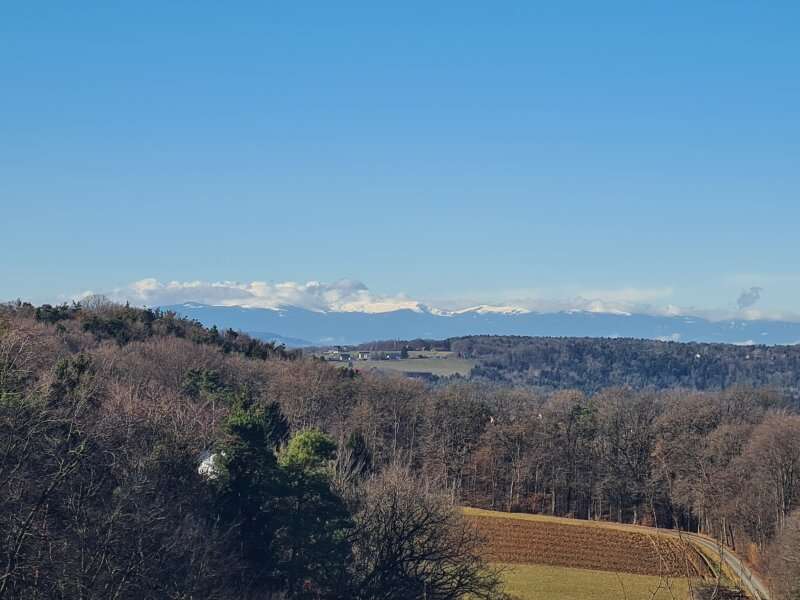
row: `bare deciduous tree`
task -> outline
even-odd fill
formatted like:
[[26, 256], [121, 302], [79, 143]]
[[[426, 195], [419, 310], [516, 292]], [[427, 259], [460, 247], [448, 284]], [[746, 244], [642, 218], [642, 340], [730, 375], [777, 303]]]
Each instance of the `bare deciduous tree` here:
[[502, 597], [499, 573], [487, 567], [479, 552], [480, 539], [475, 529], [467, 524], [445, 494], [429, 488], [402, 467], [391, 467], [382, 474], [371, 479], [360, 494], [353, 545], [354, 553], [355, 597], [366, 600], [405, 600], [413, 598], [435, 600], [456, 600], [465, 596], [488, 600]]

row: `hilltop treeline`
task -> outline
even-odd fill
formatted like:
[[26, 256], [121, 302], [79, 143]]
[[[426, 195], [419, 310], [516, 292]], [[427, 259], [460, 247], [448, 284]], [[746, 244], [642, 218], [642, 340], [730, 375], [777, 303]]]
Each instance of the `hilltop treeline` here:
[[234, 353], [251, 358], [267, 359], [271, 358], [290, 359], [298, 357], [298, 353], [286, 350], [284, 346], [259, 340], [231, 329], [221, 332], [215, 327], [205, 328], [199, 322], [180, 317], [174, 313], [151, 309], [141, 309], [113, 304], [102, 297], [93, 297], [83, 304], [78, 303], [52, 306], [48, 304], [37, 307], [21, 302], [6, 305], [4, 309], [6, 316], [12, 315], [33, 317], [37, 322], [55, 326], [55, 332], [61, 334], [68, 332], [65, 324], [71, 322], [78, 324], [77, 329], [92, 335], [96, 341], [112, 340], [121, 346], [131, 342], [166, 336], [186, 339], [199, 344], [219, 347], [225, 354]]
[[466, 357], [477, 359], [478, 363], [472, 373], [472, 378], [550, 390], [565, 389], [580, 389], [589, 393], [615, 386], [624, 386], [640, 389], [658, 389], [681, 388], [700, 390], [720, 390], [739, 385], [755, 387], [771, 386], [800, 394], [800, 346], [741, 346], [722, 344], [664, 342], [654, 340], [577, 338], [547, 338], [508, 336], [473, 336], [448, 340], [450, 349]]
[[386, 340], [369, 342], [357, 345], [353, 347], [355, 350], [364, 351], [398, 351], [402, 350], [429, 351], [433, 350], [446, 351], [450, 351], [450, 340], [445, 340], [414, 339], [409, 341], [395, 340]]
[[476, 538], [452, 509], [455, 504], [684, 528], [714, 535], [758, 561], [771, 558], [770, 567], [788, 591], [798, 580], [798, 569], [782, 558], [796, 553], [800, 482], [800, 419], [792, 395], [778, 389], [736, 387], [720, 391], [605, 389], [591, 395], [577, 389], [552, 392], [465, 380], [433, 386], [405, 378], [365, 374], [292, 355], [270, 345], [267, 353], [218, 342], [228, 336], [173, 317], [119, 306], [71, 307], [57, 319], [26, 305], [10, 305], [0, 312], [0, 598], [65, 597], [102, 598], [458, 598], [468, 591], [481, 598], [498, 597], [497, 577], [480, 562]]

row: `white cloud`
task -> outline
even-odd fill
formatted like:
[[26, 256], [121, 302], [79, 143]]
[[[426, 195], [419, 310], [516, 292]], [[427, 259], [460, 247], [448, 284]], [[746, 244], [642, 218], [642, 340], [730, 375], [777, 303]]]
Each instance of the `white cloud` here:
[[[304, 283], [290, 282], [271, 283], [260, 281], [245, 283], [227, 281], [219, 282], [190, 281], [186, 282], [174, 281], [164, 283], [152, 278], [145, 278], [106, 294], [110, 299], [146, 306], [160, 306], [192, 302], [222, 306], [237, 306], [275, 309], [287, 306], [294, 306], [316, 311], [334, 311], [385, 312], [402, 309], [423, 310], [419, 303], [401, 295], [381, 296], [374, 294], [361, 282], [352, 280], [340, 280], [329, 284], [313, 281]], [[79, 294], [78, 299], [90, 294]]]

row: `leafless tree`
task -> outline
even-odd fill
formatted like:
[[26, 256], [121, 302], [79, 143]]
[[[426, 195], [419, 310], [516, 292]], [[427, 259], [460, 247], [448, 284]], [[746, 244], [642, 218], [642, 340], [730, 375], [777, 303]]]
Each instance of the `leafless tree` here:
[[353, 540], [356, 584], [356, 597], [366, 600], [405, 600], [409, 599], [456, 600], [465, 596], [488, 600], [502, 597], [499, 573], [488, 568], [481, 557], [477, 531], [465, 522], [445, 493], [428, 487], [402, 467], [392, 467], [367, 483], [361, 494], [356, 515], [356, 528]]

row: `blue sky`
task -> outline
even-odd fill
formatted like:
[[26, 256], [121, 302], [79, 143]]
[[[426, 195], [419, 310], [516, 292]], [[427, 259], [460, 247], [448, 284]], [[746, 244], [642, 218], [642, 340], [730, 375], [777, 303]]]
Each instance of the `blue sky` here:
[[265, 283], [358, 280], [379, 297], [404, 297], [450, 308], [479, 302], [556, 308], [590, 300], [646, 309], [729, 315], [743, 290], [763, 288], [745, 316], [791, 316], [800, 313], [798, 226], [800, 222], [800, 6], [791, 2], [557, 3], [334, 3], [186, 1], [120, 3], [5, 2], [0, 7], [0, 297], [52, 302], [87, 290], [126, 293], [137, 280]]

